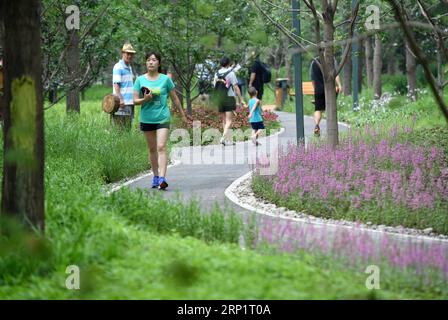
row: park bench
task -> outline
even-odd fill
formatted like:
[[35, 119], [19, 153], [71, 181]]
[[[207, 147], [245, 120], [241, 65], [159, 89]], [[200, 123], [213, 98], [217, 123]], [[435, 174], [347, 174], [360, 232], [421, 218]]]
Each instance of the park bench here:
[[[312, 82], [302, 82], [302, 89], [303, 95], [314, 95], [314, 87]], [[288, 95], [291, 96], [295, 96], [295, 92], [294, 91], [290, 91], [289, 87], [288, 89]]]
[[[277, 79], [276, 80], [276, 104], [277, 108], [281, 109], [284, 105], [286, 97], [289, 96], [295, 96], [295, 92], [290, 90], [291, 89], [288, 83], [289, 79], [287, 78], [279, 78]], [[310, 80], [309, 82], [302, 82], [302, 89], [303, 95], [314, 95], [314, 88], [313, 84]]]

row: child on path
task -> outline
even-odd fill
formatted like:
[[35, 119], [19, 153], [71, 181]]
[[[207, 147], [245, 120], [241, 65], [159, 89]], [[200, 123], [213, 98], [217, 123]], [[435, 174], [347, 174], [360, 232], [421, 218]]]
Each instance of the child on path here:
[[249, 102], [249, 109], [250, 113], [248, 118], [250, 123], [253, 130], [252, 138], [252, 142], [257, 146], [261, 144], [257, 140], [261, 130], [265, 129], [262, 116], [261, 104], [261, 100], [257, 98], [258, 91], [254, 87], [250, 87], [248, 91], [251, 98]]

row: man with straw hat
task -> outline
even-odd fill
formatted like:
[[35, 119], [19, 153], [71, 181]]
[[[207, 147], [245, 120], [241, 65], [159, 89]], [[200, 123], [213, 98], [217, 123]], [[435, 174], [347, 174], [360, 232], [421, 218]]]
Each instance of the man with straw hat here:
[[120, 107], [117, 112], [113, 116], [113, 118], [116, 119], [114, 116], [123, 117], [130, 116], [132, 122], [134, 115], [133, 90], [133, 84], [134, 76], [131, 65], [134, 56], [136, 52], [130, 43], [125, 43], [122, 48], [121, 52], [123, 57], [114, 65], [113, 72], [113, 93], [119, 97], [120, 101]]

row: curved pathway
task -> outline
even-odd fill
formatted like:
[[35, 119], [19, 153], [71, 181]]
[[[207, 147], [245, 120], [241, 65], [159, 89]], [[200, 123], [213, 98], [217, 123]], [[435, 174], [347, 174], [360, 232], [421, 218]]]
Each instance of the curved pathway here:
[[[268, 154], [278, 145], [286, 146], [289, 142], [294, 144], [296, 137], [295, 114], [283, 112], [276, 112], [279, 116], [283, 129], [279, 135], [262, 138], [259, 140], [262, 145], [256, 149], [251, 142], [240, 142], [233, 146], [216, 145], [204, 147], [188, 147], [179, 149], [181, 156], [177, 157], [178, 164], [168, 169], [167, 179], [169, 186], [167, 190], [163, 192], [156, 189], [150, 189], [153, 175], [147, 176], [132, 183], [128, 186], [132, 189], [138, 188], [155, 192], [162, 193], [166, 198], [175, 199], [179, 197], [185, 201], [192, 199], [199, 200], [202, 208], [206, 210], [211, 209], [216, 202], [221, 208], [233, 208], [236, 212], [247, 213], [248, 211], [234, 204], [225, 197], [225, 189], [237, 179], [250, 171], [256, 154]], [[306, 143], [313, 134], [314, 122], [311, 117], [305, 117], [305, 129]], [[326, 123], [324, 119], [321, 124], [321, 130], [324, 135], [326, 131]], [[343, 131], [348, 129], [345, 125], [340, 125], [338, 130]]]

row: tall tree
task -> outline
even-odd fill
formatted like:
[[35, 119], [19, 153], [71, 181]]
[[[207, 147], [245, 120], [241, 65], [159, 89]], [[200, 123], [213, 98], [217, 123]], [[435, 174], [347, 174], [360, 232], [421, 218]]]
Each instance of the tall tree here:
[[359, 39], [358, 44], [358, 92], [361, 92], [363, 88], [363, 80], [364, 60], [364, 49], [363, 51], [364, 45], [364, 39]]
[[[351, 58], [352, 57], [348, 58], [344, 66], [343, 73], [343, 93], [346, 97], [347, 96], [352, 94], [352, 70], [353, 72], [352, 64], [352, 60]], [[345, 18], [347, 19], [345, 20], [349, 20], [351, 16], [349, 16]], [[350, 26], [346, 27], [349, 28]]]
[[[321, 63], [321, 69], [323, 74], [327, 117], [327, 141], [330, 146], [335, 147], [339, 142], [339, 134], [338, 129], [335, 81], [336, 76], [340, 73], [351, 51], [351, 41], [347, 44], [342, 55], [341, 62], [335, 66], [334, 45], [328, 45], [334, 43], [335, 35], [335, 24], [334, 24], [336, 12], [338, 5], [338, 1], [321, 0], [321, 13], [319, 13], [313, 1], [303, 0], [312, 13], [314, 20], [315, 27], [314, 29], [316, 42]], [[349, 22], [350, 26], [347, 36], [348, 40], [352, 38], [356, 19], [358, 14], [359, 6], [358, 1], [353, 9]], [[320, 22], [321, 16], [323, 20], [323, 41], [321, 41], [320, 28], [321, 30]]]
[[44, 135], [43, 116], [42, 81], [41, 41], [40, 20], [40, 0], [16, 0], [4, 2], [1, 12], [5, 27], [4, 48], [5, 94], [3, 107], [4, 113], [4, 157], [3, 172], [2, 213], [17, 217], [29, 226], [35, 227], [43, 231], [44, 227]]
[[408, 85], [408, 96], [412, 101], [416, 101], [417, 99], [417, 77], [416, 73], [417, 65], [415, 56], [411, 49], [410, 44], [409, 46], [409, 41], [406, 40], [405, 50], [406, 64], [406, 73]]
[[[43, 78], [44, 95], [48, 92], [54, 91], [56, 87], [62, 93], [54, 102], [67, 97], [66, 105], [68, 111], [80, 112], [79, 97], [79, 92], [90, 86], [111, 63], [111, 59], [127, 39], [127, 35], [135, 33], [124, 34], [129, 28], [124, 27], [124, 23], [132, 26], [132, 23], [126, 20], [124, 15], [129, 13], [126, 9], [127, 7], [117, 0], [112, 7], [107, 0], [79, 0], [75, 2], [77, 10], [72, 12], [74, 1], [68, 0], [43, 0], [41, 16], [42, 28]], [[71, 26], [67, 27], [67, 20], [71, 25], [79, 13], [79, 30]], [[111, 78], [112, 69], [109, 67], [107, 71]]]
[[80, 69], [80, 58], [79, 39], [78, 30], [74, 29], [67, 34], [69, 39], [68, 44], [66, 60], [67, 70], [67, 76], [68, 90], [66, 102], [66, 108], [67, 112], [80, 112], [80, 92], [79, 85], [76, 80]]
[[[430, 69], [428, 58], [416, 40], [415, 34], [411, 27], [407, 16], [402, 7], [394, 0], [388, 0], [388, 2], [391, 6], [394, 12], [395, 17], [404, 32], [405, 36], [410, 48], [415, 55], [416, 59], [422, 67], [424, 72], [425, 77], [439, 107], [447, 122], [448, 122], [448, 107], [446, 102], [438, 87], [437, 81], [432, 73]], [[446, 32], [444, 31], [445, 35], [446, 37]]]
[[448, 62], [448, 47], [445, 43], [448, 36], [443, 34], [443, 30], [446, 26], [448, 22], [447, 15], [443, 14], [436, 16], [436, 13], [442, 12], [446, 12], [448, 9], [448, 3], [432, 3], [429, 7], [421, 0], [417, 0], [418, 8], [422, 15], [428, 23], [432, 28], [432, 33], [433, 39], [436, 44], [435, 50], [437, 70], [437, 86], [439, 91], [442, 96], [444, 87], [448, 85], [448, 81], [444, 81], [445, 75], [444, 77], [443, 65]]
[[373, 68], [373, 83], [374, 95], [374, 99], [380, 99], [382, 94], [382, 84], [381, 80], [382, 68], [382, 42], [381, 35], [379, 34], [375, 34], [374, 39], [374, 45]]
[[[296, 50], [310, 52], [308, 48], [304, 46], [303, 42], [311, 43], [313, 47], [317, 52], [319, 57], [321, 70], [323, 74], [327, 117], [327, 141], [330, 146], [335, 147], [339, 142], [335, 82], [337, 77], [341, 71], [351, 51], [351, 41], [346, 41], [345, 47], [341, 56], [340, 62], [335, 65], [335, 33], [338, 26], [343, 26], [347, 23], [349, 27], [343, 29], [341, 38], [348, 39], [352, 39], [360, 2], [356, 2], [355, 6], [351, 9], [351, 3], [345, 2], [343, 3], [336, 0], [321, 0], [320, 6], [316, 5], [313, 0], [302, 0], [311, 12], [312, 17], [311, 24], [314, 35], [314, 43], [302, 36], [296, 35], [290, 31], [281, 22], [277, 21], [260, 6], [256, 0], [251, 0], [254, 5], [268, 20], [272, 24], [290, 39], [290, 41], [300, 48]], [[341, 15], [335, 15], [339, 5], [339, 10], [351, 10], [350, 19], [336, 25], [335, 24], [336, 17], [341, 17]], [[300, 10], [301, 15], [305, 14], [309, 15], [307, 10]]]
[[365, 50], [365, 62], [366, 68], [367, 84], [368, 88], [372, 88], [373, 86], [373, 63], [372, 59], [373, 55], [373, 49], [371, 41], [371, 37], [367, 37], [365, 40], [364, 44]]

